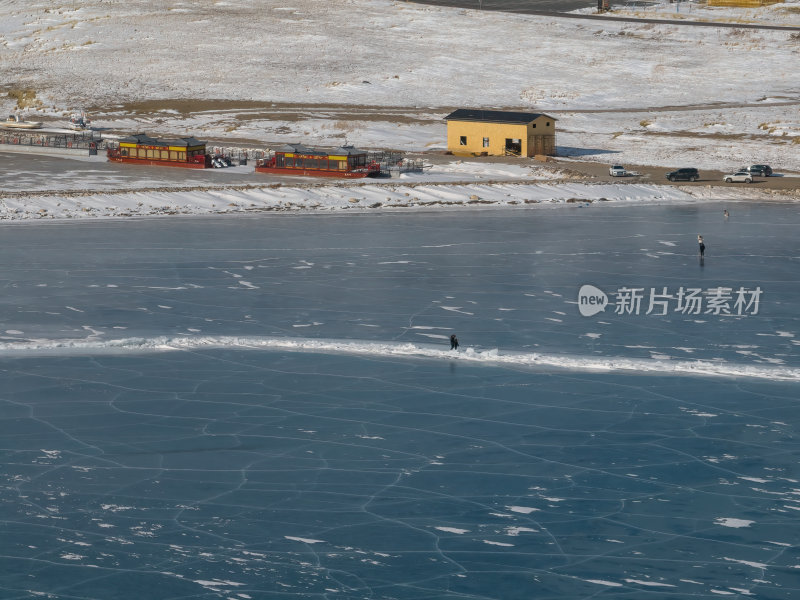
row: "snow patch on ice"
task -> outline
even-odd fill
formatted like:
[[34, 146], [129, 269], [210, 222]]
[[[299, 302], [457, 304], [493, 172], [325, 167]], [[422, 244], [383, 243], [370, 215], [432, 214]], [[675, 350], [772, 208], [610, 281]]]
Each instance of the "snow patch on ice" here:
[[734, 518], [733, 518], [717, 518], [714, 522], [718, 525], [725, 526], [723, 527], [738, 528], [748, 527], [755, 522], [754, 521]]
[[507, 508], [513, 512], [524, 514], [531, 514], [529, 513], [540, 511], [540, 509], [531, 507], [519, 506], [508, 506]]
[[440, 526], [436, 526], [434, 529], [450, 533], [459, 534], [464, 534], [469, 532], [470, 530], [451, 527]]
[[586, 579], [587, 582], [605, 586], [612, 587], [623, 587], [623, 584], [616, 582], [609, 581], [605, 580], [593, 579]]
[[322, 540], [290, 536], [284, 536], [287, 540], [302, 542], [307, 544], [326, 543]]
[[482, 541], [486, 544], [505, 547], [512, 547], [515, 545], [513, 544], [488, 540], [484, 540]]

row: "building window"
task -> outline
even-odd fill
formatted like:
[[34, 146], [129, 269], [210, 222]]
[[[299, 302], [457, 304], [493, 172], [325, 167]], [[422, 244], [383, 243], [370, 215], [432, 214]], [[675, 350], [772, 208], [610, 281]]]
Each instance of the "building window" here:
[[532, 128], [536, 128], [536, 124], [534, 124], [536, 123], [532, 124]]
[[460, 136], [459, 141], [459, 145], [464, 146], [468, 145], [467, 144], [467, 137], [465, 136]]
[[546, 122], [546, 126], [548, 127], [550, 126], [550, 122]]
[[488, 148], [490, 144], [489, 143], [489, 139], [488, 137], [484, 137], [483, 140], [483, 146], [484, 148]]

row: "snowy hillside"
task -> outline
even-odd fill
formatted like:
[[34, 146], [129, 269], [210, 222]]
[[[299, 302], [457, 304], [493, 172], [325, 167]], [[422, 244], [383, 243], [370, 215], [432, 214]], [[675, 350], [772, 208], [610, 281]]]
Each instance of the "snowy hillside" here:
[[[712, 102], [750, 102], [767, 97], [797, 97], [798, 41], [785, 32], [588, 21], [441, 8], [382, 0], [346, 0], [327, 4], [302, 0], [288, 4], [269, 1], [90, 0], [81, 2], [29, 1], [0, 4], [0, 70], [8, 87], [33, 88], [45, 105], [59, 108], [166, 98], [226, 99], [310, 103], [374, 104], [388, 106], [528, 106], [540, 109], [683, 105]], [[800, 16], [783, 7], [786, 23], [800, 20]]]

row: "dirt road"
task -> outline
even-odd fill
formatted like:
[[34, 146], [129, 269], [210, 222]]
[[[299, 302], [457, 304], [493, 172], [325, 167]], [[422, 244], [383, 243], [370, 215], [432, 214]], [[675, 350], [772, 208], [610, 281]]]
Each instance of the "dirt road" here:
[[[679, 181], [671, 182], [665, 178], [666, 173], [683, 165], [664, 167], [656, 166], [624, 165], [628, 170], [639, 172], [639, 176], [613, 177], [608, 174], [609, 164], [561, 159], [554, 157], [543, 163], [534, 159], [511, 157], [469, 157], [460, 160], [483, 162], [491, 164], [505, 164], [544, 165], [583, 175], [590, 181], [599, 182], [660, 184], [658, 185], [701, 186], [748, 188], [756, 190], [766, 189], [796, 192], [800, 199], [800, 177], [778, 173], [769, 177], [754, 177], [752, 184], [738, 183], [726, 183], [723, 179], [725, 172], [711, 170], [700, 170], [700, 179], [696, 182]], [[440, 164], [459, 160], [458, 157], [439, 152], [409, 154], [410, 157], [423, 158], [433, 164]]]
[[496, 11], [574, 19], [615, 21], [689, 26], [771, 30], [800, 31], [800, 27], [772, 25], [753, 23], [736, 23], [716, 22], [682, 19], [647, 18], [616, 16], [612, 14], [577, 14], [566, 12], [583, 8], [596, 7], [597, 2], [574, 0], [566, 0], [562, 1], [554, 0], [413, 0], [415, 3], [478, 10]]

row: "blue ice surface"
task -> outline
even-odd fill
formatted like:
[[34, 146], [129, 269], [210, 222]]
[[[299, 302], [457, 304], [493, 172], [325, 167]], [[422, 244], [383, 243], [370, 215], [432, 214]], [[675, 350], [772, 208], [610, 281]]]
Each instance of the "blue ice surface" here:
[[[163, 219], [142, 221], [15, 224], [0, 227], [3, 322], [0, 343], [0, 451], [4, 460], [0, 505], [0, 598], [201, 598], [486, 599], [796, 597], [800, 587], [797, 524], [800, 498], [798, 382], [514, 367], [451, 360], [222, 348], [116, 354], [104, 351], [106, 340], [132, 337], [258, 335], [445, 345], [451, 331], [469, 348], [662, 361], [698, 359], [796, 369], [798, 208], [788, 204], [716, 204], [451, 212]], [[578, 314], [577, 291], [586, 282], [610, 292], [621, 287], [759, 286], [764, 290], [757, 315], [708, 315]], [[57, 341], [78, 338], [93, 343], [85, 353], [58, 353]], [[709, 250], [702, 266], [697, 258], [696, 234], [703, 234]], [[41, 356], [16, 349], [20, 343], [49, 349]]]
[[[756, 364], [798, 366], [797, 339], [800, 292], [797, 280], [800, 251], [795, 234], [800, 218], [796, 204], [737, 204], [563, 208], [552, 210], [495, 210], [451, 212], [162, 219], [147, 221], [14, 224], [2, 227], [3, 261], [0, 265], [6, 328], [17, 332], [6, 339], [117, 338], [135, 335], [254, 335], [412, 342], [443, 342], [456, 331], [463, 346], [587, 355], [719, 360]], [[646, 314], [646, 297], [638, 314], [616, 314], [613, 307], [591, 317], [579, 317], [577, 292], [583, 284], [593, 284], [613, 298], [614, 291], [624, 287], [674, 294], [680, 289], [763, 289], [756, 315], [687, 314], [676, 312], [674, 300], [667, 315]], [[704, 264], [698, 260], [696, 236], [703, 233], [707, 248]], [[730, 219], [722, 217], [722, 206], [730, 207]]]

